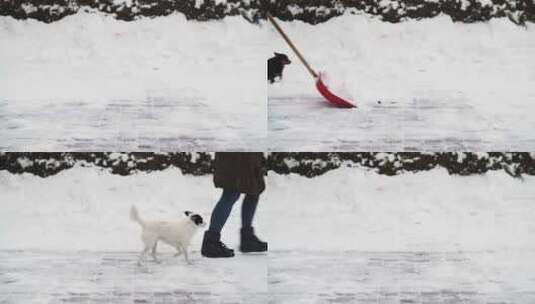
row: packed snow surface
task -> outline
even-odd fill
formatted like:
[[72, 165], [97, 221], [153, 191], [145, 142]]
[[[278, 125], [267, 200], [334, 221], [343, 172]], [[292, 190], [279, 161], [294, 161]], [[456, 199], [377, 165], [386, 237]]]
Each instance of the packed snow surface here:
[[145, 18], [130, 22], [123, 22], [102, 14], [79, 13], [47, 25], [34, 20], [16, 20], [10, 17], [0, 17], [0, 150], [20, 151], [125, 150], [257, 150], [266, 136], [267, 120], [265, 65], [262, 49], [266, 47], [263, 33], [240, 17], [226, 18], [220, 21], [201, 22], [187, 21], [183, 15], [176, 14], [162, 18]]
[[[535, 299], [535, 222], [535, 179], [529, 175], [524, 180], [514, 179], [503, 172], [492, 172], [478, 176], [451, 176], [441, 169], [389, 177], [359, 168], [341, 168], [311, 179], [300, 176], [269, 174], [255, 220], [258, 235], [269, 242], [270, 250], [267, 255], [238, 255], [233, 259], [214, 260], [202, 258], [199, 253], [202, 231], [197, 234], [191, 246], [193, 265], [187, 265], [181, 257], [173, 257], [174, 251], [164, 245], [160, 246], [161, 265], [150, 262], [140, 268], [136, 263], [141, 244], [138, 225], [130, 221], [128, 212], [131, 205], [136, 205], [144, 218], [163, 219], [181, 216], [182, 210], [194, 210], [209, 220], [210, 212], [221, 192], [213, 187], [211, 176], [185, 176], [173, 168], [158, 172], [120, 176], [95, 168], [76, 167], [45, 179], [28, 174], [14, 175], [0, 170], [0, 232], [0, 298], [10, 302], [51, 302], [64, 301], [78, 303], [185, 302], [218, 303], [222, 302], [265, 303], [353, 302], [372, 303], [428, 302], [437, 303], [479, 303], [483, 302], [532, 303]], [[239, 208], [237, 204], [223, 232], [223, 239], [230, 247], [238, 248]]]
[[[532, 115], [535, 111], [535, 36], [533, 26], [519, 27], [504, 18], [473, 24], [453, 23], [447, 16], [392, 24], [364, 15], [346, 15], [315, 26], [296, 21], [280, 23], [315, 69], [328, 75], [329, 86], [334, 93], [355, 101], [357, 109], [338, 109], [329, 106], [316, 90], [311, 78], [273, 28], [267, 22], [255, 27], [237, 16], [208, 22], [187, 21], [179, 14], [158, 18], [123, 22], [101, 14], [80, 13], [50, 24], [4, 17], [0, 18], [0, 64], [0, 150], [147, 150], [260, 150], [267, 148], [275, 151], [376, 150], [416, 151], [427, 150], [535, 150], [535, 120]], [[268, 86], [265, 78], [266, 60], [273, 50], [288, 54], [293, 63], [286, 67], [283, 81]]]
[[293, 63], [285, 67], [283, 81], [268, 86], [268, 129], [270, 148], [274, 151], [326, 151], [330, 150], [413, 151], [431, 150], [436, 151], [463, 150], [531, 150], [535, 149], [535, 82], [535, 28], [530, 24], [524, 27], [514, 25], [506, 18], [471, 24], [454, 23], [447, 15], [418, 21], [413, 20], [392, 24], [362, 15], [345, 15], [317, 25], [311, 25], [296, 21], [280, 24], [317, 72], [326, 72], [334, 85], [331, 92], [354, 100], [358, 108], [349, 110], [330, 107], [315, 89], [313, 80], [285, 42], [273, 28], [266, 23], [273, 51], [286, 53]]

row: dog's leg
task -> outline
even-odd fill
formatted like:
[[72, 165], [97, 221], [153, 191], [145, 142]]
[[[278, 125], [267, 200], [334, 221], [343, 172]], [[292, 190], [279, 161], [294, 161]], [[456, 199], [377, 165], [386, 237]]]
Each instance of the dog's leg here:
[[177, 251], [174, 256], [175, 257], [177, 257], [182, 254], [182, 251], [180, 247], [178, 246], [176, 247], [175, 247]]
[[142, 251], [141, 253], [137, 264], [140, 266], [142, 265], [145, 259], [145, 255], [149, 252], [150, 248], [149, 246], [145, 246], [145, 247]]
[[190, 261], [187, 250], [184, 246], [180, 245], [181, 247], [181, 249], [184, 255], [185, 261], [188, 263], [186, 264], [191, 264], [189, 265], [194, 264]]
[[151, 255], [156, 263], [160, 263], [160, 261], [158, 259], [156, 254], [157, 250], [157, 240], [152, 247]]

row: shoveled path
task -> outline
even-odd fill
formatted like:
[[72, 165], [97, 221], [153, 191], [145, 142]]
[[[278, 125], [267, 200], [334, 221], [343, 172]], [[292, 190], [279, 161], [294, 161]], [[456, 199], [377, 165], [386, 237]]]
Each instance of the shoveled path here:
[[273, 251], [266, 255], [239, 255], [232, 259], [202, 259], [197, 251], [192, 253], [194, 265], [187, 265], [181, 257], [174, 258], [171, 253], [161, 253], [162, 264], [150, 262], [141, 267], [136, 265], [137, 252], [53, 252], [31, 251], [0, 251], [0, 303], [201, 303], [507, 303], [535, 303], [535, 264], [533, 252], [372, 252]]

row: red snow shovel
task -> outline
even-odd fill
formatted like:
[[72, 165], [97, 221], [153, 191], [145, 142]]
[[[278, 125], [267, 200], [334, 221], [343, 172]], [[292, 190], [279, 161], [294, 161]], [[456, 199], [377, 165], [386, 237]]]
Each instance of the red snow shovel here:
[[351, 108], [356, 107], [353, 102], [340, 97], [331, 92], [327, 86], [323, 82], [321, 73], [316, 73], [311, 67], [294, 45], [289, 38], [283, 31], [282, 29], [272, 16], [268, 12], [267, 16], [270, 21], [294, 52], [315, 80], [316, 82], [316, 87], [320, 94], [328, 101], [336, 106], [344, 108]]

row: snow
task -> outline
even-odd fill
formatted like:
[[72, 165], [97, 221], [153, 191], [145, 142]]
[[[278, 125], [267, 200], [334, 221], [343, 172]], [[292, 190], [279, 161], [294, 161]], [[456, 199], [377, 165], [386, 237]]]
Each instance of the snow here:
[[[0, 281], [0, 299], [10, 303], [53, 303], [57, 302], [78, 303], [221, 303], [222, 299], [234, 303], [266, 303], [267, 293], [267, 263], [266, 256], [245, 255], [222, 263], [217, 260], [204, 259], [192, 265], [182, 264], [179, 258], [174, 258], [169, 254], [161, 264], [152, 264], [148, 267], [136, 267], [137, 252], [93, 252], [1, 251], [0, 256]], [[247, 272], [247, 279], [242, 277]]]
[[461, 0], [461, 10], [466, 10], [471, 4], [471, 2], [467, 0]]
[[[519, 27], [504, 18], [476, 24], [453, 23], [448, 16], [390, 24], [366, 15], [345, 15], [314, 26], [297, 21], [280, 23], [316, 70], [329, 75], [326, 79], [333, 92], [356, 102], [358, 108], [341, 110], [329, 106], [316, 90], [310, 77], [270, 24], [253, 26], [240, 17], [204, 22], [187, 21], [179, 14], [154, 19], [142, 18], [133, 22], [123, 22], [102, 14], [81, 12], [49, 25], [31, 20], [18, 21], [10, 17], [0, 17], [0, 39], [6, 47], [0, 48], [0, 150], [21, 151], [114, 151], [199, 151], [235, 150], [312, 151], [475, 151], [506, 150], [529, 151], [535, 149], [533, 110], [535, 102], [535, 38], [533, 26]], [[265, 76], [266, 60], [274, 51], [288, 53], [293, 63], [286, 68], [282, 82], [267, 86]], [[130, 1], [117, 1], [128, 6]]]
[[112, 3], [117, 6], [119, 6], [123, 5], [127, 7], [131, 7], [133, 5], [133, 1], [131, 0], [113, 0]]
[[162, 18], [144, 18], [131, 22], [120, 21], [104, 14], [80, 12], [48, 25], [34, 20], [16, 20], [10, 17], [0, 17], [0, 65], [2, 69], [0, 73], [0, 149], [13, 151], [134, 150], [154, 151], [159, 150], [256, 150], [266, 135], [267, 123], [265, 61], [262, 50], [266, 47], [263, 33], [240, 17], [231, 17], [218, 21], [201, 22], [187, 21], [183, 15], [175, 14]]
[[296, 21], [279, 23], [316, 71], [328, 73], [331, 81], [342, 85], [347, 92], [339, 91], [341, 95], [350, 94], [358, 108], [341, 110], [329, 107], [316, 90], [310, 76], [284, 41], [272, 27], [266, 24], [272, 47], [266, 57], [273, 51], [286, 53], [293, 63], [285, 67], [283, 81], [268, 86], [268, 136], [269, 148], [274, 151], [466, 151], [512, 150], [527, 151], [535, 149], [535, 121], [532, 114], [535, 110], [535, 59], [532, 55], [535, 51], [535, 28], [529, 24], [525, 27], [516, 26], [506, 18], [493, 19], [487, 22], [468, 24], [452, 22], [447, 16], [391, 24], [365, 15], [351, 15], [347, 14], [317, 25], [311, 25]]
[[[258, 215], [259, 230], [275, 241], [270, 245], [273, 250], [289, 250], [293, 249], [414, 251], [423, 250], [466, 250], [535, 249], [534, 239], [535, 225], [530, 219], [535, 215], [535, 209], [531, 200], [535, 195], [534, 178], [525, 175], [523, 183], [500, 171], [478, 176], [451, 176], [443, 168], [420, 173], [406, 173], [396, 176], [385, 176], [361, 168], [343, 167], [314, 178], [270, 173], [267, 181], [268, 190], [262, 197]], [[168, 217], [186, 210], [198, 212], [208, 220], [212, 206], [219, 199], [220, 191], [212, 186], [212, 176], [183, 176], [179, 169], [169, 168], [162, 171], [121, 176], [94, 167], [76, 167], [47, 178], [41, 178], [29, 174], [15, 175], [0, 171], [0, 200], [3, 206], [0, 228], [5, 234], [0, 241], [0, 249], [83, 250], [137, 250], [140, 246], [137, 234], [138, 227], [128, 219], [130, 205], [136, 205], [144, 217]], [[231, 243], [236, 243], [239, 216], [235, 216], [226, 230]], [[332, 220], [336, 225], [317, 224]], [[351, 240], [346, 239], [350, 230]]]
[[355, 98], [349, 88], [349, 84], [346, 82], [341, 82], [335, 78], [334, 78], [326, 72], [322, 72], [321, 74], [321, 78], [324, 84], [328, 87], [331, 92], [335, 92], [336, 95], [341, 98], [351, 102], [354, 103]]
[[198, 9], [200, 8], [203, 3], [204, 5], [204, 0], [196, 0], [195, 3], [195, 8]]
[[18, 159], [17, 158], [17, 163], [19, 164], [22, 169], [24, 169], [33, 165], [33, 161], [25, 157], [23, 157]]
[[[414, 174], [408, 173], [389, 177], [360, 168], [340, 168], [311, 179], [296, 175], [268, 174], [266, 192], [262, 195], [255, 221], [256, 231], [271, 246], [268, 255], [237, 255], [234, 259], [216, 260], [202, 258], [199, 253], [202, 231], [196, 235], [191, 246], [193, 265], [189, 266], [168, 247], [160, 246], [162, 264], [148, 263], [143, 267], [135, 266], [140, 245], [138, 226], [129, 220], [128, 209], [134, 203], [145, 218], [170, 218], [187, 209], [201, 213], [206, 220], [221, 191], [213, 188], [211, 176], [184, 176], [175, 167], [158, 172], [121, 176], [91, 167], [76, 167], [47, 178], [42, 178], [27, 174], [15, 175], [0, 170], [0, 232], [0, 301], [44, 303], [62, 301], [92, 303], [101, 302], [130, 303], [134, 301], [219, 303], [225, 301], [244, 303], [290, 303], [329, 302], [397, 303], [404, 302], [478, 303], [485, 302], [532, 303], [535, 298], [534, 274], [535, 234], [535, 178], [514, 179], [501, 171], [475, 176], [453, 176], [440, 169]], [[236, 205], [223, 234], [224, 241], [230, 246], [237, 248], [240, 207]]]
[[37, 12], [37, 8], [32, 4], [29, 4], [25, 3], [21, 5], [22, 10], [27, 14], [29, 14]]
[[292, 14], [294, 16], [300, 14], [304, 12], [304, 9], [298, 6], [293, 4], [294, 5], [288, 5], [287, 8], [291, 15]]
[[272, 257], [270, 267], [270, 289], [273, 303], [309, 303], [314, 301], [324, 303], [456, 303], [531, 303], [534, 299], [532, 277], [528, 272], [535, 270], [535, 264], [532, 259], [532, 253], [514, 252], [503, 254], [484, 252], [471, 253], [457, 252], [316, 252], [285, 252]]
[[529, 176], [524, 183], [514, 179], [502, 172], [490, 172], [486, 175], [462, 177], [448, 175], [444, 169], [436, 169], [416, 174], [406, 173], [399, 176], [390, 177], [354, 168], [341, 168], [329, 172], [317, 178], [308, 179], [294, 175], [270, 175], [265, 199], [272, 212], [277, 215], [280, 230], [270, 230], [270, 239], [277, 240], [281, 250], [301, 249], [338, 251], [355, 250], [378, 251], [455, 251], [535, 249], [534, 235], [535, 227], [529, 219], [535, 215], [535, 208], [532, 203], [535, 189], [531, 189], [535, 180]]

